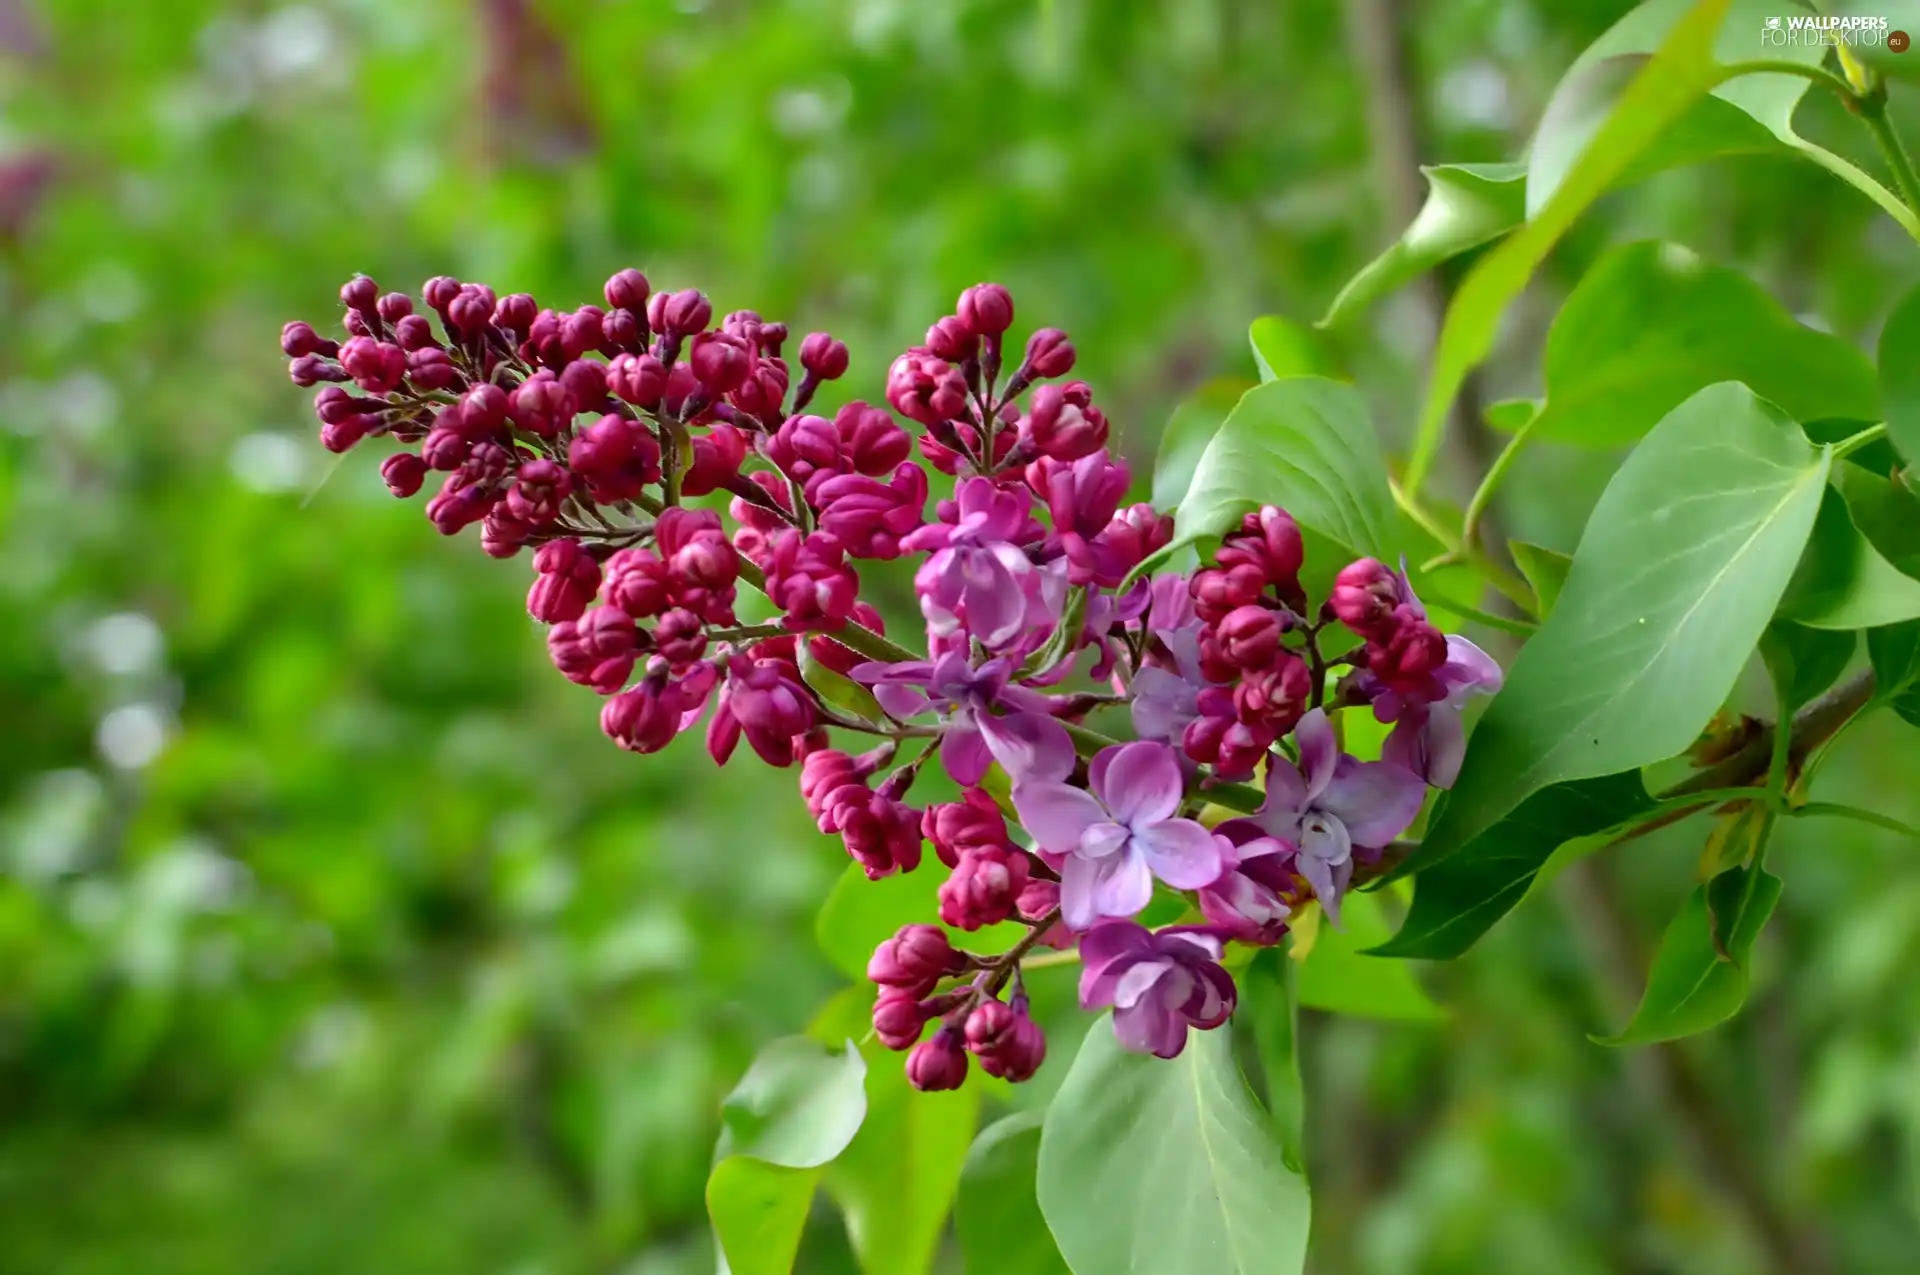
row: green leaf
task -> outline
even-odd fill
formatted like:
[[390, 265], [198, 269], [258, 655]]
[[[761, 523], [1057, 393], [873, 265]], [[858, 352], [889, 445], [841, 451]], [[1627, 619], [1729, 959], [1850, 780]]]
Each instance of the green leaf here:
[[1184, 501], [1201, 457], [1240, 397], [1253, 385], [1240, 378], [1222, 377], [1205, 383], [1177, 408], [1162, 434], [1154, 471], [1151, 497], [1154, 507], [1163, 511], [1173, 510]]
[[706, 1188], [707, 1206], [720, 1250], [722, 1275], [788, 1275], [793, 1267], [821, 1168], [791, 1169], [744, 1157], [731, 1157], [714, 1166]]
[[1335, 380], [1350, 380], [1324, 335], [1280, 316], [1263, 316], [1250, 325], [1249, 340], [1262, 383], [1298, 376], [1320, 376]]
[[1362, 269], [1341, 290], [1318, 326], [1335, 327], [1353, 320], [1374, 303], [1441, 262], [1506, 234], [1525, 219], [1525, 163], [1487, 163], [1483, 164], [1442, 164], [1421, 168], [1430, 188], [1423, 207], [1397, 241]]
[[[1612, 1038], [1595, 1038], [1598, 1043], [1618, 1046], [1648, 1044], [1695, 1034], [1723, 1022], [1737, 1011], [1747, 995], [1751, 949], [1778, 902], [1782, 882], [1763, 870], [1736, 867], [1695, 888], [1665, 932], [1651, 970], [1643, 1000], [1626, 1027]], [[1715, 937], [1712, 919], [1715, 911], [1734, 918], [1722, 951]], [[1749, 891], [1749, 871], [1760, 872]]]
[[1887, 706], [1911, 724], [1920, 726], [1920, 621], [1869, 630], [1866, 642], [1876, 678], [1875, 693], [1867, 708]]
[[[938, 913], [938, 889], [945, 877], [939, 863], [870, 881], [858, 864], [849, 863], [816, 916], [815, 935], [820, 948], [838, 970], [856, 979], [864, 980], [867, 963], [876, 947], [906, 924], [924, 922]], [[989, 955], [1007, 950], [1026, 930], [1016, 923], [1005, 923], [970, 933], [949, 931], [955, 947]]]
[[1388, 941], [1391, 931], [1378, 893], [1351, 893], [1340, 908], [1342, 926], [1338, 930], [1323, 921], [1308, 957], [1300, 965], [1296, 986], [1299, 1005], [1362, 1017], [1430, 1021], [1444, 1017], [1443, 1011], [1428, 996], [1407, 964], [1377, 955], [1379, 945]]
[[1483, 408], [1482, 418], [1489, 427], [1502, 432], [1513, 433], [1526, 426], [1539, 412], [1544, 405], [1544, 400], [1517, 398], [1496, 401]]
[[887, 716], [870, 689], [820, 663], [813, 655], [807, 642], [799, 642], [798, 646], [798, 663], [802, 678], [825, 702], [850, 714], [854, 717], [872, 723], [887, 722]]
[[1637, 769], [1624, 773], [1552, 785], [1531, 795], [1509, 814], [1455, 852], [1415, 875], [1413, 902], [1397, 935], [1371, 951], [1375, 956], [1443, 960], [1460, 956], [1526, 896], [1557, 848], [1580, 838], [1595, 836], [1653, 808]]
[[1417, 871], [1472, 842], [1536, 792], [1550, 784], [1635, 770], [1690, 747], [1725, 699], [1773, 613], [1812, 530], [1830, 460], [1778, 411], [1738, 384], [1706, 388], [1671, 413], [1632, 453], [1610, 483], [1587, 524], [1558, 606], [1516, 658], [1505, 685], [1478, 723], [1459, 779], [1420, 848], [1402, 868]]
[[1787, 713], [1795, 712], [1830, 687], [1850, 662], [1857, 645], [1856, 635], [1851, 631], [1835, 631], [1811, 628], [1787, 621], [1775, 621], [1762, 636], [1759, 649]]
[[965, 1275], [1066, 1275], [1068, 1269], [1041, 1214], [1035, 1192], [1043, 1113], [1027, 1110], [1004, 1118], [982, 1130], [967, 1156], [955, 1208], [955, 1230], [963, 1254]]
[[1544, 358], [1546, 403], [1533, 427], [1533, 437], [1611, 448], [1640, 438], [1669, 411], [1706, 385], [1739, 380], [1798, 420], [1844, 415], [1878, 419], [1879, 400], [1872, 363], [1849, 343], [1802, 325], [1745, 274], [1704, 260], [1677, 245], [1646, 241], [1614, 248], [1585, 275], [1551, 325]]
[[1177, 514], [1173, 549], [1225, 533], [1248, 512], [1268, 503], [1284, 506], [1304, 528], [1321, 534], [1356, 554], [1388, 556], [1396, 519], [1384, 462], [1362, 397], [1352, 386], [1318, 377], [1297, 377], [1261, 385], [1245, 394], [1202, 455], [1190, 489]]
[[1557, 601], [1572, 563], [1572, 557], [1558, 551], [1525, 541], [1509, 540], [1509, 549], [1514, 561], [1534, 593], [1537, 602], [1536, 613], [1543, 620], [1549, 615]]
[[1896, 448], [1909, 464], [1920, 464], [1920, 285], [1905, 294], [1889, 316], [1882, 330], [1878, 346], [1879, 377], [1889, 437]]
[[[1629, 12], [1582, 52], [1555, 88], [1533, 140], [1527, 183], [1528, 216], [1535, 215], [1557, 189], [1642, 58], [1654, 52], [1689, 11], [1689, 0], [1650, 0]], [[1811, 83], [1801, 76], [1777, 73], [1748, 75], [1719, 84], [1670, 123], [1631, 167], [1627, 179], [1728, 154], [1786, 151], [1794, 112]], [[1817, 65], [1826, 51], [1819, 45], [1763, 46], [1758, 35], [1767, 19], [1782, 7], [1777, 0], [1735, 0], [1727, 9], [1707, 58], [1724, 66], [1763, 58]]]
[[1706, 92], [1718, 75], [1709, 55], [1730, 0], [1696, 0], [1666, 35], [1653, 59], [1633, 80], [1553, 191], [1527, 223], [1479, 261], [1453, 298], [1439, 338], [1406, 477], [1407, 486], [1416, 491], [1439, 451], [1448, 412], [1465, 378], [1489, 353], [1500, 316], [1524, 287], [1541, 261], [1584, 211], [1625, 173], [1630, 164]]
[[1304, 1098], [1298, 1056], [1298, 1027], [1294, 987], [1298, 966], [1277, 947], [1258, 951], [1241, 979], [1241, 1002], [1233, 1022], [1248, 1026], [1254, 1039], [1265, 1084], [1266, 1107], [1274, 1122], [1282, 1145], [1283, 1160], [1292, 1172], [1305, 1177]]
[[1781, 602], [1780, 615], [1812, 628], [1852, 630], [1880, 626], [1920, 617], [1920, 581], [1900, 572], [1883, 558], [1853, 523], [1844, 495], [1829, 485], [1825, 491], [1809, 544]]
[[850, 1042], [838, 1056], [807, 1036], [777, 1039], [762, 1050], [722, 1107], [722, 1133], [705, 1195], [724, 1266], [737, 1275], [782, 1275], [791, 1270], [814, 1189], [823, 1166], [847, 1148], [866, 1115], [865, 1061]]
[[1884, 471], [1875, 474], [1855, 464], [1835, 465], [1831, 481], [1840, 490], [1854, 524], [1881, 557], [1904, 575], [1920, 578], [1920, 499], [1901, 482]]
[[864, 1275], [925, 1275], [931, 1268], [979, 1118], [981, 1089], [976, 1079], [955, 1092], [918, 1092], [906, 1080], [902, 1057], [871, 1045], [866, 1085], [867, 1116], [856, 1137], [826, 1170], [825, 1188], [845, 1214], [850, 1241]]
[[1182, 1054], [1171, 1061], [1129, 1053], [1114, 1038], [1109, 1015], [1094, 1023], [1045, 1117], [1038, 1163], [1039, 1204], [1063, 1256], [1077, 1275], [1149, 1272], [1160, 1275], [1284, 1275], [1303, 1269], [1311, 1214], [1307, 1183], [1290, 1169], [1273, 1120], [1258, 1105], [1234, 1062], [1228, 1031], [1193, 1032]]

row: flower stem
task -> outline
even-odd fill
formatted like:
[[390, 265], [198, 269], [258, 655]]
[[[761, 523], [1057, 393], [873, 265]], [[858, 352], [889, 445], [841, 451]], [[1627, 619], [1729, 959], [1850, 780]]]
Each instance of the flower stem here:
[[1886, 436], [1887, 426], [1883, 421], [1833, 444], [1832, 456], [1834, 460], [1842, 459]]
[[1897, 189], [1908, 206], [1920, 211], [1920, 178], [1916, 174], [1912, 161], [1885, 111], [1885, 94], [1884, 90], [1858, 99], [1860, 113], [1872, 133], [1893, 175]]

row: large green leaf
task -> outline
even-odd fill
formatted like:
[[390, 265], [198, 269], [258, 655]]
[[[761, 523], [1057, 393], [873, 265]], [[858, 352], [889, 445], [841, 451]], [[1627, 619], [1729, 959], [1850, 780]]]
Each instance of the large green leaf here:
[[707, 1189], [708, 1208], [725, 1265], [736, 1275], [783, 1275], [791, 1269], [810, 1202], [823, 1166], [840, 1154], [854, 1138], [866, 1113], [865, 1062], [851, 1042], [837, 1055], [810, 1037], [777, 1039], [763, 1049], [723, 1105], [721, 1135]]
[[[1627, 1026], [1617, 1035], [1599, 1041], [1611, 1045], [1637, 1045], [1669, 1040], [1703, 1031], [1731, 1017], [1746, 999], [1752, 947], [1779, 900], [1781, 880], [1761, 869], [1736, 867], [1695, 888], [1666, 930], [1655, 957], [1643, 999]], [[1715, 937], [1714, 915], [1733, 918], [1724, 942]]]
[[[1533, 141], [1527, 183], [1528, 216], [1536, 214], [1558, 188], [1637, 64], [1637, 55], [1652, 55], [1689, 9], [1689, 0], [1650, 0], [1632, 10], [1582, 52], [1562, 78], [1542, 116]], [[1634, 164], [1634, 174], [1695, 163], [1726, 153], [1784, 151], [1794, 112], [1811, 82], [1794, 74], [1755, 74], [1721, 83], [1672, 122]], [[1766, 18], [1796, 6], [1776, 0], [1732, 0], [1708, 55], [1721, 65], [1766, 58], [1816, 65], [1826, 50], [1812, 43], [1763, 49], [1759, 36]]]
[[1789, 621], [1776, 621], [1762, 636], [1759, 649], [1775, 687], [1784, 713], [1794, 713], [1830, 687], [1850, 662], [1858, 644], [1856, 635], [1851, 631], [1837, 631], [1806, 627]]
[[1809, 543], [1781, 603], [1780, 615], [1808, 627], [1851, 631], [1920, 618], [1920, 581], [1897, 570], [1879, 553], [1855, 525], [1841, 491], [1827, 487]]
[[1836, 465], [1831, 479], [1844, 498], [1852, 521], [1882, 558], [1905, 575], [1920, 578], [1920, 500], [1903, 482], [1885, 472], [1875, 473], [1854, 464]]
[[1341, 929], [1322, 922], [1308, 957], [1300, 964], [1295, 990], [1299, 1005], [1362, 1017], [1413, 1020], [1436, 1020], [1444, 1014], [1428, 996], [1407, 964], [1368, 953], [1387, 940], [1391, 930], [1377, 893], [1355, 893], [1341, 905]]
[[1784, 415], [1740, 385], [1724, 384], [1705, 389], [1672, 412], [1632, 453], [1610, 483], [1588, 523], [1558, 605], [1520, 654], [1475, 731], [1461, 774], [1427, 837], [1405, 868], [1419, 869], [1472, 842], [1539, 790], [1551, 784], [1636, 770], [1687, 749], [1725, 700], [1773, 613], [1805, 545], [1825, 489], [1829, 460]]
[[825, 1188], [844, 1213], [852, 1246], [864, 1275], [923, 1275], [931, 1269], [979, 1117], [981, 1086], [973, 1082], [954, 1092], [918, 1092], [907, 1082], [902, 1058], [870, 1045], [866, 1118], [855, 1138], [826, 1170]]
[[1717, 75], [1709, 54], [1730, 0], [1697, 0], [1666, 37], [1652, 61], [1637, 74], [1543, 206], [1520, 229], [1480, 260], [1455, 295], [1442, 327], [1406, 477], [1408, 487], [1417, 490], [1443, 439], [1446, 416], [1465, 378], [1489, 353], [1501, 314], [1526, 285], [1534, 270], [1587, 207], [1609, 189], [1644, 150], [1711, 86]]
[[1556, 604], [1572, 562], [1569, 556], [1556, 550], [1524, 541], [1510, 540], [1509, 550], [1517, 566], [1533, 591], [1536, 600], [1538, 617], [1543, 619], [1550, 614]]
[[1038, 1161], [1038, 1202], [1063, 1255], [1076, 1275], [1152, 1272], [1156, 1275], [1288, 1275], [1303, 1269], [1311, 1208], [1306, 1181], [1290, 1169], [1275, 1124], [1253, 1097], [1234, 1060], [1229, 1031], [1192, 1032], [1182, 1055], [1169, 1061], [1127, 1052], [1115, 1040], [1108, 1015], [1092, 1027], [1046, 1115]]
[[1008, 1116], [982, 1130], [967, 1156], [955, 1208], [955, 1229], [963, 1255], [966, 1275], [1066, 1275], [1067, 1267], [1038, 1207], [1036, 1182], [1043, 1113], [1028, 1110]]
[[1705, 261], [1678, 245], [1647, 241], [1616, 247], [1585, 275], [1552, 324], [1544, 356], [1546, 403], [1531, 427], [1534, 437], [1611, 447], [1639, 439], [1664, 415], [1701, 388], [1722, 381], [1741, 381], [1799, 421], [1833, 416], [1878, 419], [1879, 406], [1873, 366], [1861, 352], [1836, 337], [1801, 325], [1744, 273]]
[[1275, 1124], [1285, 1163], [1295, 1174], [1306, 1175], [1306, 1159], [1304, 1142], [1305, 1104], [1298, 1055], [1298, 1002], [1294, 992], [1298, 966], [1279, 947], [1259, 950], [1239, 978], [1240, 1001], [1233, 1023], [1235, 1032], [1247, 1032], [1254, 1041], [1264, 1085], [1265, 1106]]
[[1242, 378], [1220, 377], [1203, 385], [1178, 406], [1162, 433], [1153, 474], [1151, 499], [1154, 506], [1163, 511], [1173, 510], [1184, 501], [1203, 453], [1241, 397], [1253, 385]]
[[1320, 376], [1335, 380], [1351, 380], [1340, 367], [1340, 361], [1323, 333], [1280, 316], [1270, 315], [1255, 319], [1249, 328], [1249, 343], [1263, 383], [1298, 376]]
[[1348, 281], [1319, 322], [1322, 327], [1338, 326], [1357, 317], [1375, 302], [1445, 260], [1498, 238], [1520, 224], [1525, 218], [1525, 163], [1443, 164], [1421, 168], [1430, 188], [1424, 205], [1399, 239]]
[[1900, 453], [1909, 464], [1920, 464], [1920, 285], [1906, 294], [1896, 306], [1883, 327], [1878, 346], [1879, 375], [1889, 436]]
[[1304, 528], [1323, 535], [1354, 553], [1388, 557], [1394, 541], [1395, 514], [1383, 459], [1362, 397], [1351, 385], [1318, 377], [1303, 376], [1270, 382], [1247, 392], [1207, 447], [1176, 517], [1175, 548], [1225, 533], [1247, 513], [1268, 502], [1285, 507]]
[[1371, 950], [1375, 956], [1441, 960], [1459, 957], [1527, 895], [1554, 852], [1568, 842], [1604, 832], [1650, 809], [1653, 803], [1636, 771], [1556, 784], [1532, 794], [1514, 810], [1457, 851], [1415, 875], [1413, 901], [1399, 931], [1389, 941]]
[[[946, 876], [943, 867], [937, 861], [908, 873], [900, 873], [870, 881], [858, 864], [849, 863], [816, 916], [815, 931], [819, 946], [836, 968], [852, 977], [864, 980], [868, 961], [877, 946], [907, 924], [924, 922], [938, 915], [937, 892]], [[987, 954], [1003, 952], [1025, 932], [1024, 926], [1006, 922], [971, 933], [951, 931], [950, 936], [957, 948]]]
[[1871, 663], [1876, 675], [1875, 693], [1869, 707], [1888, 706], [1909, 723], [1920, 726], [1920, 620], [1868, 631], [1867, 642]]

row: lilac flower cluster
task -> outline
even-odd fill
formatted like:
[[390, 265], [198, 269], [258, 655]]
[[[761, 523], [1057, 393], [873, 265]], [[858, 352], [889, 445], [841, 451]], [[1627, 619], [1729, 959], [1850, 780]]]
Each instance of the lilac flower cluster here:
[[[1063, 332], [1040, 328], [1011, 359], [1012, 296], [1000, 285], [977, 284], [888, 370], [885, 407], [852, 400], [828, 415], [808, 412], [819, 390], [849, 370], [847, 346], [821, 332], [798, 342], [796, 383], [786, 326], [740, 310], [719, 321], [699, 291], [658, 292], [631, 268], [606, 281], [604, 302], [564, 312], [444, 277], [424, 285], [424, 308], [359, 276], [343, 287], [344, 342], [296, 321], [281, 333], [295, 383], [315, 386], [323, 446], [341, 452], [371, 437], [398, 443], [381, 470], [394, 495], [410, 498], [441, 474], [426, 515], [444, 535], [478, 525], [483, 551], [500, 558], [531, 550], [530, 614], [543, 623], [556, 669], [602, 696], [601, 727], [623, 749], [654, 753], [704, 720], [707, 750], [723, 765], [742, 742], [770, 766], [796, 766], [806, 809], [872, 879], [919, 869], [928, 842], [948, 875], [938, 891], [939, 922], [965, 933], [1012, 921], [1026, 932], [998, 956], [961, 953], [942, 924], [910, 923], [873, 953], [874, 1031], [923, 1090], [959, 1086], [971, 1065], [1016, 1082], [1032, 1077], [1047, 1051], [1020, 979], [1036, 948], [1079, 949], [1082, 1005], [1113, 1008], [1116, 1033], [1128, 1047], [1168, 1057], [1233, 1013], [1236, 987], [1221, 962], [1226, 942], [1274, 945], [1310, 899], [1337, 919], [1340, 897], [1416, 818], [1429, 785], [1446, 786], [1458, 770], [1465, 700], [1498, 687], [1501, 671], [1472, 644], [1434, 629], [1401, 573], [1368, 558], [1347, 567], [1317, 613], [1303, 592], [1300, 528], [1277, 507], [1250, 512], [1198, 572], [1134, 577], [1172, 538], [1170, 516], [1126, 499], [1132, 476], [1107, 447], [1110, 430]], [[925, 648], [897, 646], [861, 593], [860, 563], [912, 557]], [[1364, 705], [1393, 726], [1382, 762], [1343, 755], [1329, 712]], [[919, 773], [935, 762], [963, 789], [961, 799], [917, 808], [908, 800]], [[1138, 739], [1121, 744], [1088, 728], [1090, 713], [1126, 708]], [[742, 583], [770, 598], [778, 620], [743, 624], [734, 608]], [[1160, 893], [1180, 900], [1181, 922], [1151, 931], [1136, 921]], [[1208, 801], [1242, 812], [1212, 828], [1197, 816]], [[1321, 649], [1342, 627], [1361, 641], [1339, 655]], [[878, 738], [861, 754], [838, 747], [856, 733]], [[1266, 794], [1239, 786], [1265, 768]]]

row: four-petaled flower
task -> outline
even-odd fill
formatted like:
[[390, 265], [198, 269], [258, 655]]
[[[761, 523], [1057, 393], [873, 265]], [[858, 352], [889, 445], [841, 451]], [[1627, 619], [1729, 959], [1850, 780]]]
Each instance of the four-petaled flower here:
[[1450, 788], [1458, 776], [1467, 745], [1462, 717], [1465, 703], [1476, 694], [1493, 694], [1501, 688], [1504, 673], [1495, 661], [1467, 638], [1457, 635], [1446, 636], [1447, 660], [1430, 678], [1428, 684], [1415, 694], [1381, 687], [1372, 702], [1376, 720], [1395, 724], [1383, 746], [1382, 759], [1400, 764], [1435, 788]]
[[[1073, 767], [1073, 747], [1066, 729], [1050, 716], [1047, 696], [1011, 682], [1015, 664], [1009, 658], [992, 658], [974, 668], [963, 653], [951, 652], [933, 661], [864, 664], [852, 670], [852, 678], [872, 687], [877, 700], [890, 715], [903, 721], [930, 711], [939, 711], [946, 719], [940, 743], [942, 765], [956, 782], [968, 788], [977, 785], [994, 759], [1015, 779], [1064, 779]], [[1008, 716], [995, 716], [996, 706], [1008, 710]]]
[[1303, 717], [1296, 730], [1300, 765], [1275, 757], [1268, 768], [1267, 797], [1259, 813], [1246, 822], [1296, 848], [1296, 865], [1333, 921], [1338, 922], [1338, 900], [1351, 876], [1353, 848], [1382, 849], [1412, 823], [1424, 802], [1426, 786], [1420, 778], [1394, 762], [1363, 762], [1341, 753], [1324, 710], [1314, 709]]
[[1221, 875], [1221, 855], [1212, 833], [1194, 820], [1177, 817], [1184, 795], [1184, 781], [1174, 749], [1162, 743], [1143, 741], [1103, 749], [1091, 762], [1087, 790], [1059, 782], [1029, 780], [1015, 785], [1011, 798], [1023, 824], [1060, 875], [1062, 917], [1069, 928], [1085, 929], [1102, 917], [1132, 917], [1149, 903], [1155, 877], [1177, 889], [1199, 889]]
[[1234, 1013], [1237, 992], [1231, 975], [1219, 964], [1223, 945], [1218, 935], [1201, 928], [1171, 927], [1153, 933], [1129, 920], [1099, 924], [1082, 937], [1080, 948], [1083, 969], [1079, 988], [1080, 1002], [1085, 1010], [1113, 1006], [1113, 1027], [1120, 1044], [1131, 1050], [1172, 1059], [1184, 1050], [1190, 1026], [1204, 1031], [1220, 1026]]

